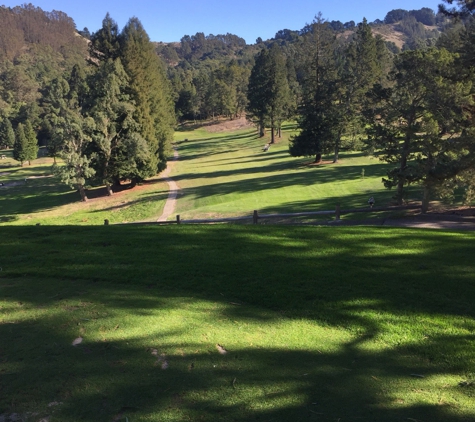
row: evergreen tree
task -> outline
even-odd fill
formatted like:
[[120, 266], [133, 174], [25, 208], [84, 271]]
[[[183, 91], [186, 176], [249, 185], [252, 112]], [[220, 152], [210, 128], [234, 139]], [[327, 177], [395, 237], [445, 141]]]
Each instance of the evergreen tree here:
[[88, 145], [92, 139], [91, 135], [94, 129], [94, 122], [92, 118], [84, 117], [77, 108], [75, 109], [69, 108], [61, 111], [61, 118], [58, 122], [58, 125], [53, 128], [54, 136], [62, 138], [64, 143], [61, 152], [61, 158], [63, 159], [64, 165], [59, 166], [55, 165], [53, 167], [54, 171], [60, 178], [62, 182], [79, 191], [82, 201], [88, 201], [85, 187], [87, 180], [95, 174], [95, 172], [91, 165], [91, 158], [86, 156], [86, 150]]
[[263, 49], [258, 55], [250, 76], [248, 91], [248, 105], [247, 110], [250, 116], [255, 117], [258, 121], [260, 129], [260, 135], [264, 136], [264, 127], [268, 124], [271, 129], [271, 143], [275, 143], [275, 133], [285, 118], [289, 116], [289, 109], [291, 109], [292, 99], [287, 77], [287, 69], [284, 57], [277, 46], [275, 45], [269, 50]]
[[138, 157], [130, 153], [130, 143], [140, 138], [139, 126], [133, 119], [135, 108], [129, 101], [129, 97], [125, 92], [128, 86], [128, 78], [119, 59], [114, 60], [110, 59], [103, 63], [94, 77], [91, 92], [95, 93], [92, 102], [92, 108], [90, 112], [96, 123], [96, 129], [93, 137], [99, 157], [95, 162], [96, 175], [100, 176], [107, 189], [109, 195], [112, 195], [112, 184], [120, 181], [124, 176], [128, 176], [131, 167], [136, 167]]
[[25, 134], [23, 123], [19, 123], [16, 130], [15, 137], [15, 142], [13, 148], [13, 157], [15, 160], [20, 162], [21, 166], [23, 166], [23, 163], [29, 159], [29, 147], [28, 140]]
[[293, 156], [315, 156], [315, 162], [321, 161], [322, 154], [330, 151], [337, 131], [339, 122], [337, 118], [336, 102], [337, 98], [337, 68], [334, 53], [337, 41], [334, 33], [330, 27], [319, 14], [312, 25], [312, 30], [304, 42], [302, 54], [304, 61], [302, 87], [302, 100], [299, 111], [300, 115], [298, 121], [300, 133], [292, 138], [289, 145], [289, 153]]
[[54, 129], [64, 124], [64, 115], [65, 111], [68, 107], [68, 98], [70, 90], [68, 82], [62, 78], [55, 78], [46, 89], [43, 100], [44, 113], [43, 126], [48, 135], [47, 147], [49, 156], [54, 158], [54, 164], [56, 164], [56, 160], [60, 155], [65, 143], [61, 131]]
[[354, 39], [343, 53], [339, 74], [337, 112], [338, 129], [335, 134], [334, 145], [335, 156], [334, 161], [338, 162], [338, 156], [343, 136], [354, 137], [362, 133], [364, 129], [364, 123], [362, 119], [362, 110], [368, 107], [368, 102], [367, 92], [376, 84], [384, 83], [384, 75], [383, 70], [388, 71], [390, 66], [389, 62], [390, 58], [386, 47], [382, 40], [373, 36], [370, 26], [364, 18], [362, 23], [358, 24]]
[[395, 164], [383, 181], [387, 188], [397, 187], [396, 199], [399, 205], [403, 203], [403, 188], [412, 183], [420, 183], [423, 187], [423, 212], [427, 211], [431, 195], [446, 190], [458, 175], [472, 166], [475, 161], [475, 139], [470, 126], [471, 116], [468, 111], [474, 108], [471, 96], [471, 84], [461, 81], [457, 82], [454, 72], [455, 55], [451, 54], [445, 50], [430, 49], [402, 53], [396, 60], [395, 69], [391, 76], [394, 85], [386, 89], [377, 86], [372, 92], [375, 107], [370, 110], [368, 133], [370, 139], [380, 149], [380, 158], [389, 163]]
[[149, 156], [146, 161], [141, 163], [130, 177], [135, 182], [154, 175], [165, 168], [168, 157], [171, 151], [171, 144], [175, 122], [174, 107], [170, 85], [165, 73], [163, 64], [155, 53], [154, 48], [140, 21], [136, 18], [131, 18], [123, 30], [121, 36], [121, 59], [129, 78], [129, 84], [128, 93], [135, 106], [134, 119], [139, 124], [140, 130], [139, 136], [144, 139], [148, 146]]
[[108, 12], [102, 22], [102, 28], [93, 34], [90, 39], [89, 52], [94, 63], [101, 61], [106, 61], [109, 59], [115, 59], [120, 56], [120, 50], [119, 31], [117, 23], [112, 18]]
[[[93, 176], [95, 172], [91, 165], [91, 157], [87, 157], [87, 149], [92, 140], [92, 135], [95, 128], [94, 120], [86, 116], [84, 110], [79, 104], [79, 99], [76, 88], [72, 90], [65, 79], [60, 78], [53, 81], [45, 96], [45, 126], [49, 129], [50, 137], [48, 148], [50, 155], [56, 158], [52, 169], [62, 182], [79, 191], [82, 201], [87, 201], [85, 186], [87, 180]], [[55, 161], [57, 156], [62, 158], [64, 165], [58, 166]]]
[[256, 56], [255, 63], [251, 71], [248, 88], [248, 103], [246, 111], [251, 119], [256, 119], [259, 130], [259, 136], [262, 137], [265, 135], [265, 126], [267, 114], [267, 104], [270, 93], [269, 83], [267, 75], [269, 58], [268, 60], [269, 53], [267, 49], [262, 49], [260, 53]]
[[15, 140], [15, 134], [13, 130], [12, 125], [9, 119], [5, 117], [0, 124], [0, 144], [8, 148], [12, 148], [14, 146]]
[[34, 130], [30, 121], [28, 120], [24, 127], [24, 133], [26, 138], [27, 144], [27, 160], [31, 165], [31, 160], [37, 159], [38, 153], [38, 142], [36, 134]]

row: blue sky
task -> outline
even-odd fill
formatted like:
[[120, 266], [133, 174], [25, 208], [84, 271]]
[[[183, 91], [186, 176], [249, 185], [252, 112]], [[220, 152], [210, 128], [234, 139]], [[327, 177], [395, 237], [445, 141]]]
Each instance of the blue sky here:
[[[108, 11], [121, 29], [132, 15], [138, 17], [152, 40], [166, 42], [179, 41], [182, 36], [203, 32], [207, 34], [224, 34], [228, 32], [242, 37], [249, 43], [254, 43], [257, 38], [268, 39], [274, 36], [277, 31], [283, 29], [297, 30], [313, 20], [314, 16], [320, 11], [327, 20], [339, 20], [344, 23], [353, 19], [358, 24], [365, 16], [368, 21], [383, 19], [388, 11], [399, 8], [410, 10], [426, 7], [436, 10], [441, 0], [371, 0], [358, 2], [350, 0], [327, 0], [323, 1], [309, 0], [241, 0], [235, 1], [199, 0], [47, 0], [30, 1], [35, 5], [46, 11], [57, 10], [63, 11], [73, 18], [78, 29], [86, 27], [92, 32], [98, 30], [101, 26], [104, 17]], [[26, 1], [10, 1], [0, 0], [0, 4], [11, 7], [25, 3]]]

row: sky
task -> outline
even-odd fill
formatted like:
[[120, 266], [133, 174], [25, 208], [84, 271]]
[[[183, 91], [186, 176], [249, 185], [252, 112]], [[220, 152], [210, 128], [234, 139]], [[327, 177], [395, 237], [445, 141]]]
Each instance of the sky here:
[[[274, 37], [277, 31], [284, 29], [299, 30], [312, 21], [319, 11], [327, 21], [338, 20], [344, 23], [350, 21], [361, 22], [364, 17], [370, 22], [379, 19], [383, 20], [387, 12], [394, 9], [412, 10], [427, 7], [436, 11], [438, 5], [443, 0], [366, 0], [357, 2], [353, 0], [327, 0], [323, 1], [313, 0], [240, 0], [236, 1], [224, 0], [80, 0], [30, 0], [33, 5], [45, 11], [59, 10], [66, 13], [75, 21], [77, 29], [81, 30], [86, 26], [91, 33], [101, 28], [103, 19], [108, 11], [122, 30], [130, 17], [138, 17], [152, 41], [172, 42], [179, 41], [185, 35], [193, 35], [199, 32], [216, 35], [230, 33], [244, 38], [248, 44], [254, 43], [259, 36], [264, 40]], [[29, 1], [10, 1], [0, 0], [0, 4], [11, 8]]]

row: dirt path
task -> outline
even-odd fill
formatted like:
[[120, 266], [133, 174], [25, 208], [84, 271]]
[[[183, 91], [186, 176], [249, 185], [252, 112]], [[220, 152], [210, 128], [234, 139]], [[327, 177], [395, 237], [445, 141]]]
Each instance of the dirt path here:
[[[168, 177], [170, 173], [174, 163], [169, 163], [166, 169], [162, 174], [169, 187], [169, 194], [162, 214], [157, 221], [161, 222], [162, 221], [166, 221], [171, 216], [175, 209], [176, 205], [176, 199], [178, 194], [179, 188], [176, 182], [172, 178]], [[177, 149], [174, 146], [174, 155], [173, 160], [174, 162], [178, 160], [179, 156]]]

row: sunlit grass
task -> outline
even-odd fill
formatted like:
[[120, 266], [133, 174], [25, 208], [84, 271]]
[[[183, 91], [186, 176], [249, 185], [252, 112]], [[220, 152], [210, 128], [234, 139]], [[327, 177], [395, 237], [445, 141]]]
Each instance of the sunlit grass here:
[[[384, 206], [390, 202], [393, 193], [384, 189], [380, 179], [385, 176], [386, 166], [377, 159], [359, 153], [343, 152], [339, 164], [331, 164], [332, 156], [324, 157], [324, 164], [320, 166], [312, 166], [312, 158], [292, 158], [288, 152], [288, 139], [296, 130], [290, 125], [281, 139], [266, 152], [261, 150], [267, 139], [258, 138], [255, 130], [249, 129], [226, 134], [209, 133], [204, 129], [177, 133], [176, 137], [180, 161], [174, 170], [173, 175], [181, 188], [177, 211], [183, 218], [207, 217], [243, 215], [249, 214], [256, 209], [262, 212], [290, 212], [328, 210], [333, 210], [338, 202], [343, 209], [367, 206], [367, 201], [370, 196], [375, 197], [377, 205]], [[418, 198], [418, 193], [410, 190], [406, 199]]]

